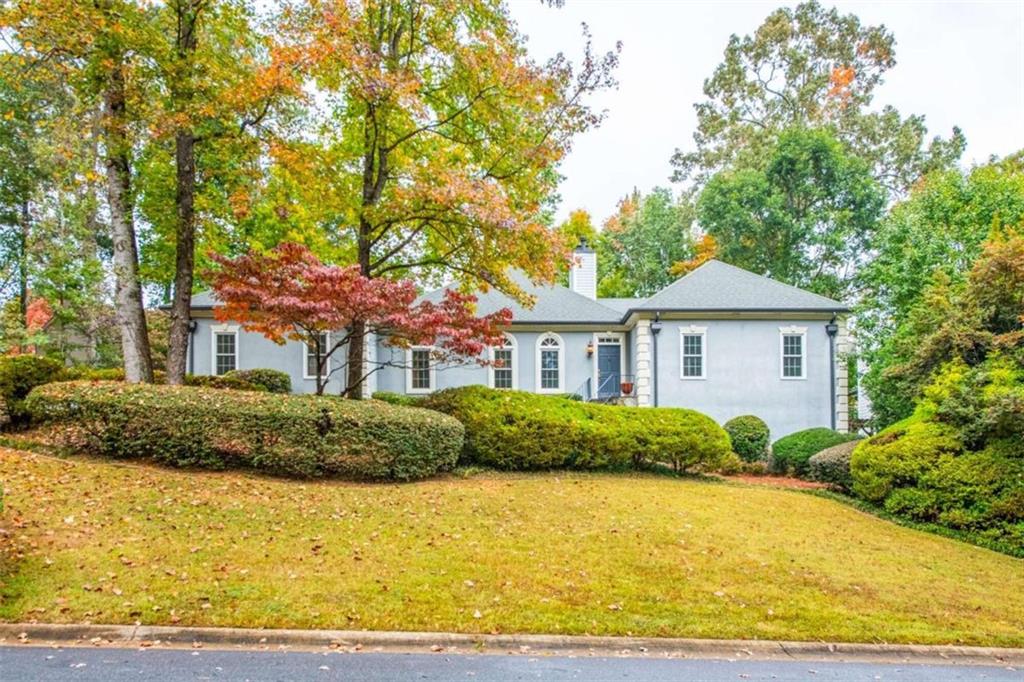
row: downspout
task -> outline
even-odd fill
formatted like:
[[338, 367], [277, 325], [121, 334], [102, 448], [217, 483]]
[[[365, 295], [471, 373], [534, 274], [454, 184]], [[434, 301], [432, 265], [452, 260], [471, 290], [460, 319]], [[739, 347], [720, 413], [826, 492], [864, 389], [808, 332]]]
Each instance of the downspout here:
[[197, 321], [191, 318], [188, 323], [188, 342], [187, 346], [188, 350], [188, 374], [194, 374], [194, 356], [195, 352], [194, 345], [194, 336], [198, 326]]
[[837, 429], [836, 403], [837, 397], [835, 344], [836, 336], [838, 332], [835, 315], [825, 327], [829, 340], [830, 393], [830, 424], [833, 431]]
[[662, 325], [660, 321], [660, 313], [656, 313], [654, 321], [651, 326], [652, 338], [653, 341], [652, 346], [653, 353], [652, 362], [652, 380], [653, 406], [657, 408], [659, 404], [658, 397], [658, 335], [662, 329]]

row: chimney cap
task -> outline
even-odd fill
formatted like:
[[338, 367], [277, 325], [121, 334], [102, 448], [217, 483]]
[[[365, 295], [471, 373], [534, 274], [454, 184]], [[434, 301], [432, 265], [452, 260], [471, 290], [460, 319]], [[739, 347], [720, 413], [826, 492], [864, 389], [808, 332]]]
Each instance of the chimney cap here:
[[574, 249], [574, 253], [595, 253], [594, 249], [590, 247], [588, 241], [586, 237], [581, 237], [578, 246]]

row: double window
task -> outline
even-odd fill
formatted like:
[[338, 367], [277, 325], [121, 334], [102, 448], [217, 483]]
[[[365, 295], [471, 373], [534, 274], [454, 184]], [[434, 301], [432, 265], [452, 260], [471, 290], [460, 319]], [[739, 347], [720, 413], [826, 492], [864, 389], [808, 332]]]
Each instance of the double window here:
[[[311, 379], [316, 378], [319, 370], [318, 366], [317, 349], [313, 344], [307, 343], [304, 346], [304, 379]], [[325, 358], [330, 349], [329, 343], [330, 339], [329, 333], [324, 332], [319, 335], [319, 347], [320, 359], [323, 360], [323, 367], [319, 377], [323, 378], [330, 375], [330, 358]]]
[[214, 374], [219, 376], [238, 368], [238, 331], [236, 327], [229, 327], [225, 325], [221, 325], [213, 327], [213, 352], [212, 363]]
[[564, 361], [564, 345], [561, 337], [553, 333], [549, 333], [539, 336], [537, 343], [537, 355], [536, 362], [537, 370], [536, 385], [538, 393], [556, 393], [564, 391], [563, 383]]
[[511, 335], [505, 335], [503, 345], [491, 347], [491, 353], [489, 373], [491, 387], [499, 389], [518, 389], [517, 375], [518, 371], [515, 340]]
[[786, 327], [780, 329], [781, 364], [781, 379], [804, 379], [806, 375], [806, 328], [796, 327]]
[[407, 351], [406, 357], [407, 363], [407, 393], [429, 393], [435, 389], [435, 370], [432, 360], [433, 347], [413, 347]]
[[680, 328], [680, 335], [681, 358], [680, 362], [682, 379], [704, 379], [706, 375], [706, 327], [697, 327], [691, 326]]

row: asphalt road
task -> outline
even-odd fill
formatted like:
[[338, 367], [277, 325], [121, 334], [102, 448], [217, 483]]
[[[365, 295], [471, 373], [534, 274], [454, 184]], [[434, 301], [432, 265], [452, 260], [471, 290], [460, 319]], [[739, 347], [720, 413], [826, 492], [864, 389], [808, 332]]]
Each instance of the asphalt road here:
[[116, 682], [199, 680], [263, 681], [356, 680], [361, 682], [407, 680], [472, 680], [476, 682], [510, 682], [516, 680], [584, 680], [591, 682], [642, 680], [649, 682], [699, 682], [747, 680], [789, 681], [794, 680], [936, 682], [971, 680], [1024, 682], [1024, 671], [995, 667], [757, 661], [736, 661], [641, 658], [574, 658], [514, 655], [466, 655], [379, 653], [333, 653], [159, 649], [73, 648], [61, 649], [30, 646], [0, 647], [0, 678], [3, 682], [69, 680]]

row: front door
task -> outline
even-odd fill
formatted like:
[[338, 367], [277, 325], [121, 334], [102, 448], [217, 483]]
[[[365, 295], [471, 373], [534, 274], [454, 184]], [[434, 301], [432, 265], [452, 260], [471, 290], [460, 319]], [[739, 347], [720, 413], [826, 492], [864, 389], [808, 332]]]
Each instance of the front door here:
[[598, 398], [618, 397], [620, 393], [621, 367], [621, 346], [617, 344], [598, 344]]

